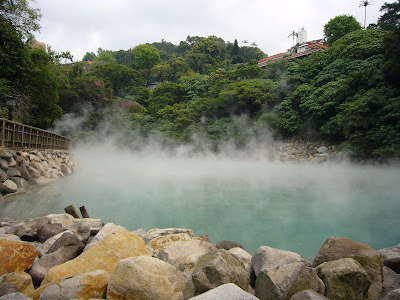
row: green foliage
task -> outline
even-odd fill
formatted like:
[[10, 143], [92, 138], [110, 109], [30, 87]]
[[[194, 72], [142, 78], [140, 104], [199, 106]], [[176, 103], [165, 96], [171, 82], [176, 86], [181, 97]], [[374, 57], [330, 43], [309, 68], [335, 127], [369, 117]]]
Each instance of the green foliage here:
[[158, 49], [152, 46], [143, 44], [139, 45], [134, 48], [135, 64], [137, 65], [139, 69], [150, 69], [157, 65], [160, 61], [160, 55]]
[[93, 52], [85, 52], [87, 53], [83, 56], [82, 61], [93, 61], [96, 57], [95, 53]]
[[41, 17], [40, 9], [35, 9], [29, 6], [31, 0], [0, 0], [0, 18], [12, 24], [15, 29], [19, 31], [24, 38], [32, 39], [33, 37], [32, 32], [40, 30], [39, 22]]
[[393, 30], [400, 27], [400, 1], [396, 1], [398, 2], [389, 3], [385, 2], [385, 4], [381, 7], [380, 11], [385, 13], [383, 15], [379, 17], [378, 22], [377, 24], [378, 28], [385, 30]]
[[324, 34], [327, 40], [328, 45], [332, 47], [333, 43], [350, 32], [362, 29], [360, 24], [353, 16], [347, 15], [340, 15], [332, 19], [326, 24], [324, 26]]
[[117, 61], [115, 57], [113, 55], [111, 51], [100, 51], [97, 56], [93, 59], [95, 61], [111, 63], [117, 63]]

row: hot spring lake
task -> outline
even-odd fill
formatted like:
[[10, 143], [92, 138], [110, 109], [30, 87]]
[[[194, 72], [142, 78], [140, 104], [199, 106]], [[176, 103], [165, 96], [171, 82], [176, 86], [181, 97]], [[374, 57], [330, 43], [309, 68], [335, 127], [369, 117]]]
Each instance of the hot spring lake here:
[[260, 159], [236, 159], [219, 156], [199, 156], [188, 158], [177, 156], [170, 157], [166, 154], [119, 152], [91, 149], [76, 154], [76, 161], [79, 166], [74, 175], [29, 193], [10, 197], [0, 200], [0, 217], [36, 217], [54, 213], [64, 213], [64, 208], [72, 203], [77, 208], [84, 205], [92, 218], [99, 218], [125, 227], [130, 230], [173, 227], [194, 229], [196, 235], [208, 234], [213, 243], [222, 240], [230, 240], [240, 243], [251, 255], [260, 246], [266, 245], [277, 248], [296, 252], [311, 262], [328, 236], [345, 237], [371, 245], [375, 250], [400, 244], [400, 169], [393, 167], [363, 167], [346, 164], [306, 164], [275, 163]]

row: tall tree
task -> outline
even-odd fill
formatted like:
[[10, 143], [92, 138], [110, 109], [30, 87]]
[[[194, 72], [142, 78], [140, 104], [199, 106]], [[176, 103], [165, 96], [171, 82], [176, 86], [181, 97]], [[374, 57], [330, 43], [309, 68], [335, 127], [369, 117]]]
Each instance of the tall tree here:
[[292, 30], [288, 36], [288, 37], [292, 37], [293, 39], [293, 45], [294, 47], [295, 43], [294, 41], [296, 36], [297, 38], [298, 34], [294, 31], [296, 30]]
[[367, 6], [373, 5], [372, 4], [372, 0], [362, 0], [360, 1], [360, 5], [358, 6], [362, 7], [360, 6], [364, 6], [365, 13], [364, 20], [364, 30], [366, 27], [366, 22], [367, 10]]
[[333, 18], [326, 24], [324, 26], [324, 33], [327, 40], [328, 45], [330, 46], [337, 40], [349, 33], [357, 30], [362, 29], [360, 24], [353, 16], [347, 15], [341, 15]]
[[33, 38], [33, 32], [38, 31], [40, 28], [39, 22], [41, 17], [40, 9], [36, 9], [29, 6], [30, 2], [36, 2], [33, 0], [0, 0], [0, 14], [4, 19], [9, 21], [17, 30], [21, 32], [23, 38], [28, 39]]
[[239, 55], [239, 48], [237, 39], [235, 39], [231, 54], [232, 56]]
[[383, 15], [379, 17], [377, 26], [381, 29], [386, 30], [391, 30], [400, 27], [400, 0], [396, 1], [398, 2], [390, 3], [386, 3], [381, 7], [380, 11], [385, 13]]

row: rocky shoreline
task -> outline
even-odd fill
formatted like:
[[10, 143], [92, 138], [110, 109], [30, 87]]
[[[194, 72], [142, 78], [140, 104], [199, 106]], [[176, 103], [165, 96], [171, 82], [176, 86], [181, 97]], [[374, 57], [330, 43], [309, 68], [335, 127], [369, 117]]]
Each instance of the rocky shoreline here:
[[4, 218], [0, 220], [0, 300], [13, 299], [190, 299], [198, 300], [223, 299], [263, 299], [269, 300], [298, 299], [400, 299], [400, 245], [378, 251], [365, 244], [343, 238], [329, 237], [322, 246], [313, 262], [309, 262], [296, 253], [262, 246], [252, 255], [235, 242], [223, 241], [212, 245], [206, 235], [196, 237], [194, 230], [173, 228], [130, 231], [112, 223], [104, 224], [101, 219], [76, 219], [67, 214], [58, 214], [32, 219]]
[[44, 185], [69, 175], [71, 175], [75, 167], [69, 151], [61, 150], [41, 150], [17, 151], [9, 149], [1, 151], [0, 156], [0, 198], [6, 195], [29, 190], [32, 186]]

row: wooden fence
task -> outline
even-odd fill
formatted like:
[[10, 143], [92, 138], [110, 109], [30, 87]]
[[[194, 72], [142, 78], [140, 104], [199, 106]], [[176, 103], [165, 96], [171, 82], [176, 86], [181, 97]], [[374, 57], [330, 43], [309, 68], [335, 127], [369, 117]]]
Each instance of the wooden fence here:
[[0, 118], [0, 142], [2, 148], [23, 149], [69, 149], [72, 145], [72, 140], [62, 136], [37, 128], [29, 126], [19, 123]]

